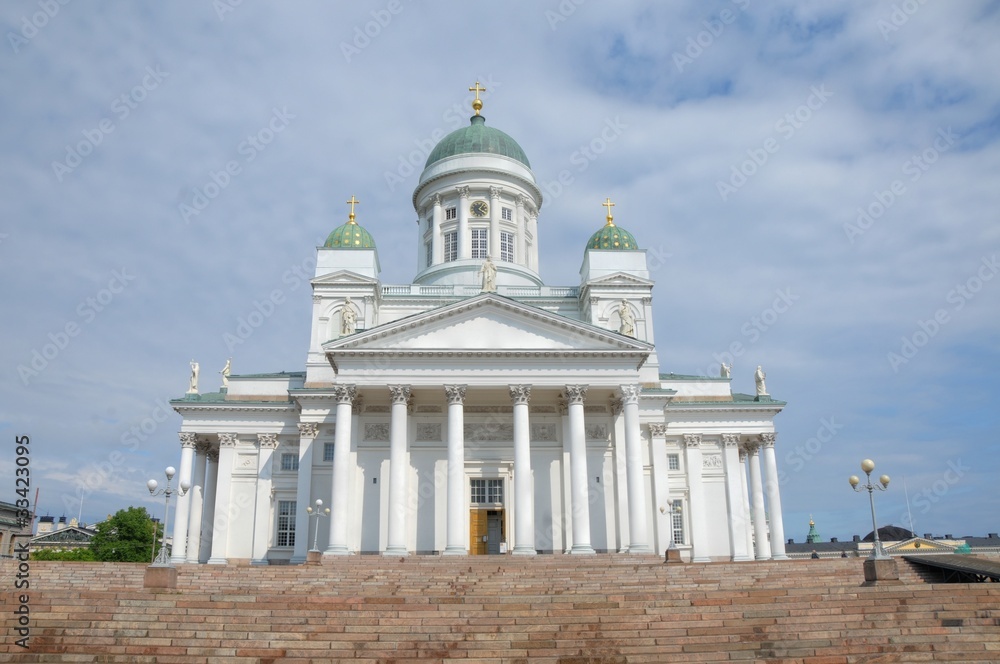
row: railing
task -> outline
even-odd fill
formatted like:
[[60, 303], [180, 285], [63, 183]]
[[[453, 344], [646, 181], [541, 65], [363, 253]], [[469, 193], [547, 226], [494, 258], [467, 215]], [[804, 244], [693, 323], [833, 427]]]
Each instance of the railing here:
[[[477, 286], [459, 285], [436, 285], [403, 284], [399, 285], [382, 285], [382, 296], [461, 297], [467, 297], [479, 294], [482, 290]], [[573, 298], [577, 298], [580, 290], [576, 287], [524, 286], [506, 286], [500, 285], [497, 290], [498, 294], [513, 298], [526, 297]]]

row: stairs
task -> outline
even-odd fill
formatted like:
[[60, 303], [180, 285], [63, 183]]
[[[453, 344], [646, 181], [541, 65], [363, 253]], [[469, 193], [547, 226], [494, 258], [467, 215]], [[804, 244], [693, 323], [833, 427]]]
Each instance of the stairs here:
[[[11, 635], [0, 644], [0, 662], [119, 662], [166, 663], [255, 662], [405, 661], [546, 662], [569, 664], [656, 662], [810, 662], [814, 663], [951, 661], [958, 662], [1000, 662], [1000, 584], [929, 584], [900, 559], [900, 585], [864, 587], [861, 559], [804, 560], [666, 566], [656, 557], [605, 555], [579, 557], [556, 555], [526, 559], [507, 556], [458, 558], [358, 556], [326, 560], [319, 566], [180, 565], [177, 590], [154, 591], [142, 589], [144, 565], [31, 561], [30, 649], [17, 648]], [[14, 561], [3, 560], [0, 570], [4, 582], [2, 623], [4, 634], [15, 634]]]

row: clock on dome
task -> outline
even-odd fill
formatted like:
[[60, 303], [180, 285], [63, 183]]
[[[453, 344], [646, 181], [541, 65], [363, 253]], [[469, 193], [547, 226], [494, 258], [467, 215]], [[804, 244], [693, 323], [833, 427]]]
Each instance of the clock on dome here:
[[470, 212], [473, 216], [482, 218], [488, 215], [489, 211], [489, 205], [484, 201], [481, 200], [475, 201], [470, 205]]

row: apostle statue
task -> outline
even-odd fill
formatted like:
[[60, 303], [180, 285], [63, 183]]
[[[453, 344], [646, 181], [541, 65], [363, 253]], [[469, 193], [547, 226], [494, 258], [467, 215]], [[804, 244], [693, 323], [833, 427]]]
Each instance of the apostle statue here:
[[768, 395], [765, 383], [766, 374], [762, 369], [760, 365], [758, 365], [754, 375], [757, 396], [768, 396]]
[[229, 377], [231, 373], [231, 358], [228, 358], [223, 369], [219, 372], [222, 377], [222, 387], [227, 389], [228, 387]]
[[620, 326], [619, 333], [631, 337], [635, 337], [635, 319], [629, 306], [627, 301], [623, 299], [620, 304], [618, 312], [620, 319]]
[[727, 363], [723, 362], [720, 368], [720, 376], [723, 378], [731, 378], [731, 373], [732, 365]]
[[200, 373], [199, 365], [196, 361], [192, 360], [190, 363], [191, 372], [189, 382], [188, 394], [198, 394], [198, 389], [199, 371]]
[[357, 315], [352, 306], [350, 297], [347, 297], [341, 310], [341, 336], [349, 335], [356, 332], [356, 327]]
[[487, 255], [485, 260], [483, 263], [479, 272], [482, 276], [482, 292], [496, 292], [496, 282], [497, 270], [489, 255]]

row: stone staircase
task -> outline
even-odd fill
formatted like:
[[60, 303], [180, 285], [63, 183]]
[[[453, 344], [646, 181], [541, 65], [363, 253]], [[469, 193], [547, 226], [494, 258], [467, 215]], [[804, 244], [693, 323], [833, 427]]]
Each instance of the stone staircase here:
[[1000, 584], [927, 584], [906, 562], [899, 560], [901, 584], [862, 588], [862, 560], [844, 559], [664, 566], [657, 557], [606, 555], [580, 557], [556, 555], [524, 559], [507, 556], [466, 558], [354, 556], [311, 566], [180, 566], [177, 590], [143, 590], [144, 565], [32, 561], [30, 571], [30, 649], [15, 646], [16, 596], [12, 590], [13, 560], [0, 564], [3, 589], [1, 662], [144, 662], [148, 663], [394, 661], [559, 662], [564, 664], [644, 662], [917, 662], [921, 661], [1000, 662]]

